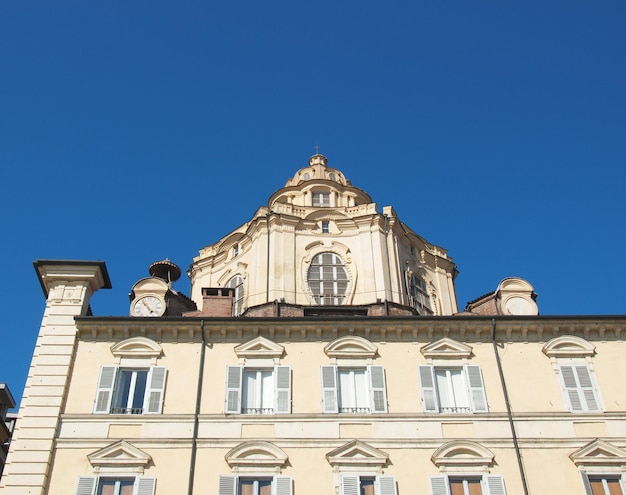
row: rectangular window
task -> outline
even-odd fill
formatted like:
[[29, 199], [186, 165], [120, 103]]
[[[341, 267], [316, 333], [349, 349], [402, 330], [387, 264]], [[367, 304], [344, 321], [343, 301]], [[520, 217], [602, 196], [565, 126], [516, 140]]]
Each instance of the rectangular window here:
[[78, 480], [77, 487], [75, 495], [154, 495], [156, 482], [156, 478], [142, 476], [134, 478], [132, 477], [122, 477], [118, 478], [110, 477], [86, 476], [81, 476]]
[[368, 476], [347, 474], [341, 476], [341, 486], [340, 495], [397, 495], [395, 478], [391, 476]]
[[619, 474], [613, 475], [596, 475], [583, 473], [583, 477], [585, 482], [585, 490], [587, 495], [624, 495], [626, 492]]
[[598, 394], [593, 379], [591, 371], [587, 364], [573, 364], [571, 365], [561, 365], [559, 366], [562, 383], [567, 404], [570, 411], [575, 412], [590, 412], [601, 411], [600, 403], [598, 399]]
[[322, 221], [322, 233], [330, 233], [330, 229], [329, 222], [327, 221]]
[[459, 475], [450, 476], [444, 475], [430, 477], [431, 495], [506, 495], [506, 492], [503, 478], [498, 475], [467, 475], [469, 476]]
[[156, 366], [142, 369], [120, 368], [116, 366], [101, 366], [94, 408], [94, 413], [105, 414], [148, 414], [161, 413], [162, 408], [166, 375], [166, 368]]
[[218, 495], [292, 495], [292, 482], [291, 478], [286, 476], [260, 477], [240, 477], [232, 475], [219, 475]]
[[479, 366], [450, 367], [418, 366], [418, 370], [422, 396], [422, 400], [424, 412], [459, 413], [484, 412], [488, 410], [482, 374]]
[[225, 414], [282, 414], [291, 412], [291, 371], [289, 366], [278, 366], [271, 368], [248, 368], [241, 366], [227, 366], [226, 387]]
[[364, 367], [353, 368], [332, 366], [321, 366], [321, 373], [323, 413], [344, 413], [359, 414], [387, 412], [387, 407], [385, 375], [383, 366], [375, 365]]
[[322, 192], [312, 192], [312, 205], [315, 207], [330, 207], [330, 193]]

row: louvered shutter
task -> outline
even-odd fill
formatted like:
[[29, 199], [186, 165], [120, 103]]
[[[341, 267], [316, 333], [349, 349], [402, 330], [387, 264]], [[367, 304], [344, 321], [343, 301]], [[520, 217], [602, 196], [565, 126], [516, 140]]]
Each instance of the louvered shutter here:
[[431, 366], [418, 366], [418, 370], [420, 382], [422, 402], [424, 412], [439, 412], [439, 406], [435, 386], [434, 368]]
[[94, 414], [106, 414], [110, 413], [116, 375], [118, 367], [116, 366], [101, 366], [96, 394], [94, 408]]
[[359, 477], [356, 475], [341, 475], [341, 491], [340, 495], [359, 495], [360, 488]]
[[431, 495], [450, 495], [450, 491], [447, 476], [442, 475], [440, 476], [431, 476], [430, 479]]
[[488, 412], [488, 409], [485, 390], [480, 366], [473, 365], [469, 366], [465, 366], [467, 381], [474, 412]]
[[227, 366], [226, 394], [225, 409], [225, 413], [230, 414], [239, 414], [241, 410], [242, 381], [243, 366]]
[[77, 487], [76, 491], [76, 495], [94, 495], [95, 490], [98, 477], [94, 476], [80, 476], [78, 479]]
[[291, 371], [289, 366], [277, 366], [275, 369], [275, 413], [291, 413]]
[[323, 413], [338, 413], [337, 385], [337, 377], [336, 366], [321, 366], [321, 379], [322, 395]]
[[371, 411], [375, 413], [383, 413], [387, 412], [387, 404], [384, 367], [377, 365], [369, 365], [368, 370], [370, 385]]
[[292, 482], [291, 477], [282, 476], [278, 476], [274, 478], [274, 482], [272, 488], [272, 495], [292, 495]]
[[155, 490], [156, 478], [152, 477], [138, 477], [136, 481], [136, 495], [154, 495]]
[[230, 475], [219, 475], [218, 495], [237, 495], [237, 477]]
[[586, 495], [593, 495], [593, 493], [591, 485], [588, 477], [586, 472], [581, 472], [581, 474]]
[[484, 488], [485, 495], [506, 495], [506, 492], [502, 476], [496, 475], [484, 475], [482, 481]]
[[578, 386], [576, 381], [574, 367], [569, 365], [561, 365], [560, 367], [561, 375], [565, 393], [570, 411], [583, 411], [582, 401], [579, 393]]
[[590, 370], [587, 365], [578, 365], [574, 366], [577, 376], [581, 394], [584, 399], [587, 411], [597, 411], [601, 410], [594, 385]]
[[396, 484], [395, 478], [392, 476], [378, 476], [379, 492], [377, 495], [397, 495]]
[[150, 414], [159, 414], [162, 412], [162, 408], [164, 396], [164, 390], [166, 379], [167, 371], [165, 367], [155, 366], [150, 369], [146, 389], [144, 401], [143, 412]]

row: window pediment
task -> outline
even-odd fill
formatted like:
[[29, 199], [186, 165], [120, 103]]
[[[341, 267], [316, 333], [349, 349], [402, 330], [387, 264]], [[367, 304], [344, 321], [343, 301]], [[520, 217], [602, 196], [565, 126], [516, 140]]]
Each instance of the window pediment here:
[[547, 356], [552, 358], [565, 357], [580, 357], [593, 356], [595, 353], [595, 346], [589, 342], [579, 337], [568, 335], [564, 335], [551, 340], [545, 344], [542, 350]]
[[122, 440], [92, 453], [87, 456], [93, 467], [98, 471], [107, 470], [112, 471], [143, 472], [143, 470], [151, 461], [151, 456], [126, 441]]
[[439, 468], [461, 468], [465, 469], [471, 466], [484, 468], [485, 469], [493, 463], [495, 455], [487, 448], [475, 442], [464, 440], [447, 442], [434, 452], [431, 458], [432, 462]]
[[587, 467], [594, 466], [599, 467], [618, 466], [622, 466], [626, 465], [626, 451], [607, 442], [599, 439], [597, 439], [577, 450], [570, 455], [570, 459], [578, 466]]
[[264, 441], [252, 441], [245, 442], [233, 448], [225, 455], [225, 459], [230, 466], [237, 469], [241, 468], [268, 469], [278, 469], [286, 466], [288, 459], [287, 454], [281, 449], [272, 443]]
[[327, 461], [334, 467], [354, 469], [361, 467], [370, 469], [374, 467], [382, 468], [388, 461], [389, 455], [385, 452], [359, 440], [353, 440], [326, 454]]
[[157, 342], [145, 337], [133, 337], [117, 343], [111, 346], [111, 352], [115, 357], [136, 358], [159, 358], [162, 354], [162, 347]]
[[421, 348], [420, 352], [427, 358], [434, 359], [456, 359], [469, 358], [472, 353], [472, 347], [447, 337], [445, 337], [437, 341], [429, 344], [428, 344]]
[[345, 336], [334, 340], [325, 346], [324, 351], [328, 357], [334, 358], [373, 359], [377, 352], [377, 346], [366, 339], [358, 336]]
[[282, 357], [284, 353], [284, 347], [264, 337], [260, 336], [245, 343], [236, 346], [234, 350], [238, 357], [243, 358], [273, 358], [277, 359]]

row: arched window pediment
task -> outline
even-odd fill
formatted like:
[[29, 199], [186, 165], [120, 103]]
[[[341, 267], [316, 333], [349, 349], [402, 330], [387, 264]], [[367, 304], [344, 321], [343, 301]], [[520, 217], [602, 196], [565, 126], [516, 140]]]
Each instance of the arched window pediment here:
[[490, 450], [478, 443], [466, 440], [459, 440], [446, 443], [434, 452], [431, 458], [432, 462], [439, 468], [461, 468], [465, 469], [472, 466], [486, 469], [493, 464], [495, 456]]
[[457, 341], [448, 337], [445, 337], [435, 342], [430, 343], [422, 347], [420, 351], [426, 358], [435, 359], [469, 359], [472, 353], [472, 347], [463, 343]]
[[264, 441], [248, 441], [240, 444], [229, 451], [225, 456], [226, 462], [233, 468], [237, 468], [274, 469], [282, 468], [286, 466], [288, 459], [287, 454], [281, 449], [272, 443]]
[[328, 357], [335, 358], [373, 359], [377, 353], [377, 346], [365, 338], [357, 336], [345, 336], [334, 340], [325, 346], [324, 351]]
[[284, 353], [284, 346], [276, 343], [262, 336], [259, 336], [251, 340], [235, 347], [235, 352], [239, 358], [271, 358], [278, 359], [282, 357]]
[[545, 344], [542, 350], [547, 356], [553, 358], [564, 357], [568, 358], [573, 357], [580, 357], [593, 356], [595, 353], [595, 346], [589, 342], [577, 336], [565, 335], [564, 336], [556, 337]]
[[145, 337], [133, 337], [117, 343], [111, 346], [111, 351], [114, 356], [120, 358], [157, 358], [163, 355], [162, 347], [154, 341]]

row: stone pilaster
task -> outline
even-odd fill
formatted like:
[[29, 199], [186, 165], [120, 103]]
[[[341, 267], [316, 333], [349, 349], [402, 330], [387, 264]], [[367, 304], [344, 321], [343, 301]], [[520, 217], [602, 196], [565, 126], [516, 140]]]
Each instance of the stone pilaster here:
[[99, 261], [39, 260], [34, 263], [42, 288], [47, 299], [44, 313], [20, 407], [18, 418], [0, 488], [0, 492], [15, 495], [42, 495], [46, 492], [50, 466], [59, 417], [62, 411], [72, 364], [77, 332], [74, 317], [88, 314], [90, 297], [98, 289], [111, 287], [105, 264]]

